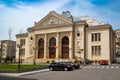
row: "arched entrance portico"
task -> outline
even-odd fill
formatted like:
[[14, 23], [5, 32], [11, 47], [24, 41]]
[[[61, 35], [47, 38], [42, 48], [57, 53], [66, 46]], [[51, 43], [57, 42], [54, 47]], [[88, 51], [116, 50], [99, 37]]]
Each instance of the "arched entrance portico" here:
[[38, 58], [43, 58], [44, 56], [44, 39], [42, 37], [40, 40], [39, 38], [38, 47]]
[[56, 40], [53, 36], [51, 39], [50, 37], [49, 44], [49, 58], [55, 58], [56, 56], [56, 46], [55, 48], [56, 44]]
[[67, 37], [63, 37], [62, 40], [62, 49], [61, 58], [66, 59], [70, 58], [69, 57], [69, 38]]

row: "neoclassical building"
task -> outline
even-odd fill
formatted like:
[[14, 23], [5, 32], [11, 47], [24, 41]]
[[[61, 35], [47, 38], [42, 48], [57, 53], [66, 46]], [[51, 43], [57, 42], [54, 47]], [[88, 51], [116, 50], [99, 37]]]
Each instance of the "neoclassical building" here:
[[51, 11], [43, 18], [39, 21], [38, 22], [34, 22], [34, 26], [27, 29], [28, 32], [27, 33], [19, 34], [16, 35], [16, 44], [22, 44], [21, 48], [16, 47], [17, 51], [16, 52], [16, 60], [18, 60], [19, 56], [19, 49], [20, 51], [21, 57], [24, 62], [33, 62], [34, 58], [36, 61], [37, 62], [44, 62], [51, 61], [57, 59], [65, 59], [76, 60], [80, 60], [84, 61], [84, 60], [88, 59], [92, 61], [97, 62], [100, 60], [108, 60], [109, 62], [110, 63], [115, 60], [115, 35], [111, 25], [107, 24], [102, 24], [100, 23], [96, 25], [88, 25], [90, 24], [86, 22], [86, 19], [84, 20], [77, 17], [72, 16], [69, 11], [64, 12], [61, 14], [56, 13], [55, 11]]
[[6, 58], [10, 58], [11, 59], [15, 58], [16, 53], [15, 55], [16, 51], [16, 41], [8, 40], [1, 40], [1, 46], [0, 44], [1, 49], [1, 53], [0, 57], [4, 59]]

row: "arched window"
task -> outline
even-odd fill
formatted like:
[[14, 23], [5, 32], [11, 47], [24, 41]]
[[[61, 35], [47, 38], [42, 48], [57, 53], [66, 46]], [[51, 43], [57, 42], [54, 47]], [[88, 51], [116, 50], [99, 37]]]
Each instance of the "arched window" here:
[[43, 58], [44, 56], [44, 39], [42, 38], [40, 38], [38, 42], [38, 58]]
[[62, 40], [62, 51], [61, 58], [66, 59], [70, 58], [69, 57], [69, 38], [67, 37], [63, 37]]
[[49, 58], [55, 58], [56, 56], [56, 47], [55, 49], [56, 44], [56, 40], [53, 36], [51, 39], [50, 37], [49, 44]]

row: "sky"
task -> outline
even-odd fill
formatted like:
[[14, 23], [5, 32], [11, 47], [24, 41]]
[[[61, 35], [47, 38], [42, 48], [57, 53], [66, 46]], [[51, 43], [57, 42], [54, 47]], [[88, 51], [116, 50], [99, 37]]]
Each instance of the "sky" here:
[[102, 21], [111, 25], [114, 30], [116, 29], [120, 29], [120, 8], [120, 0], [0, 0], [0, 40], [8, 40], [9, 38], [9, 33], [10, 31], [11, 35], [10, 39], [12, 40], [16, 40], [15, 34], [23, 33], [27, 32], [27, 28], [31, 27], [33, 26], [35, 21], [37, 22], [39, 21], [51, 11], [54, 11], [58, 13], [62, 13], [64, 11], [70, 11], [72, 15], [76, 16], [77, 17], [81, 16], [85, 16], [87, 15], [98, 20]]

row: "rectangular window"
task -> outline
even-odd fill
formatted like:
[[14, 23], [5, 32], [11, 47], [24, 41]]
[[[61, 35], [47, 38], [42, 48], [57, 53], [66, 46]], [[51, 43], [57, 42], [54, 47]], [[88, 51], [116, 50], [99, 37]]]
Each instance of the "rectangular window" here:
[[95, 55], [97, 55], [98, 49], [97, 51], [97, 46], [95, 46]]
[[5, 45], [3, 45], [3, 48], [5, 48]]
[[101, 46], [98, 46], [98, 55], [102, 54], [101, 53]]
[[101, 36], [99, 32], [98, 35], [98, 41], [101, 41]]
[[92, 34], [92, 41], [94, 41], [94, 34]]
[[91, 41], [101, 41], [101, 34], [99, 33], [92, 33], [91, 39], [93, 40]]
[[92, 46], [92, 55], [94, 55], [94, 46]]
[[20, 44], [25, 45], [25, 39], [20, 39]]
[[97, 41], [97, 33], [95, 33], [95, 41]]
[[101, 54], [101, 46], [97, 45], [98, 46], [92, 46], [92, 50], [90, 51], [92, 51], [92, 55], [95, 56], [97, 56]]
[[20, 52], [21, 56], [25, 56], [25, 48], [21, 48], [23, 49], [20, 49]]
[[5, 51], [5, 49], [1, 50], [4, 51]]

